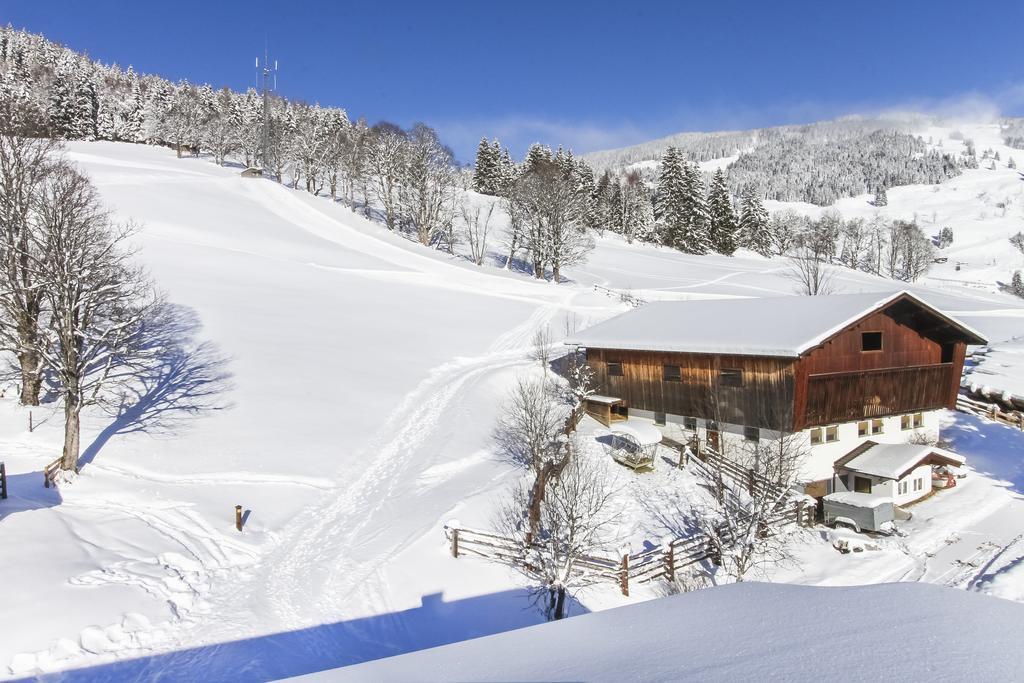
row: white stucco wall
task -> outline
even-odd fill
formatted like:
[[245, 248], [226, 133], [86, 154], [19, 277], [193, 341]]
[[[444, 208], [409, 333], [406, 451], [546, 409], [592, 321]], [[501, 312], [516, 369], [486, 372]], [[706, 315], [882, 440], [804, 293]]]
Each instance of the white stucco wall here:
[[[798, 442], [807, 456], [801, 468], [801, 481], [808, 482], [831, 479], [835, 461], [848, 453], [868, 438], [878, 443], [906, 443], [916, 434], [927, 434], [932, 437], [938, 437], [940, 425], [940, 411], [922, 412], [922, 427], [915, 429], [901, 430], [901, 415], [882, 418], [883, 428], [881, 433], [869, 434], [862, 437], [858, 436], [858, 421], [837, 424], [837, 441], [811, 445], [811, 430], [807, 429], [797, 434]], [[725, 455], [736, 449], [741, 449], [750, 445], [744, 438], [744, 426], [718, 423]], [[693, 433], [683, 427], [684, 417], [668, 414], [665, 424], [658, 427], [666, 437], [685, 444]], [[654, 420], [654, 412], [630, 409], [630, 416]], [[707, 439], [707, 421], [697, 419], [697, 432], [700, 439]], [[760, 430], [760, 439], [778, 438], [778, 433], [769, 430]], [[930, 474], [926, 485], [930, 488]], [[920, 496], [910, 496], [911, 501]]]
[[869, 439], [878, 443], [908, 443], [915, 433], [927, 434], [933, 437], [938, 437], [940, 426], [939, 416], [941, 411], [922, 412], [923, 426], [917, 429], [901, 430], [901, 415], [882, 418], [884, 430], [880, 433], [870, 434], [862, 437], [858, 436], [858, 421], [838, 424], [838, 440], [834, 442], [827, 442], [812, 446], [810, 442], [810, 428], [801, 432], [806, 440], [806, 446], [810, 455], [802, 470], [802, 477], [807, 481], [815, 481], [832, 477], [834, 462], [851, 451], [864, 441]]
[[[926, 464], [918, 467], [901, 480], [907, 482], [907, 494], [898, 494], [898, 487], [895, 482], [891, 482], [893, 485], [892, 489], [894, 502], [898, 505], [909, 503], [922, 497], [928, 494], [932, 490], [931, 470], [931, 466]], [[922, 479], [922, 489], [914, 491], [914, 479]]]

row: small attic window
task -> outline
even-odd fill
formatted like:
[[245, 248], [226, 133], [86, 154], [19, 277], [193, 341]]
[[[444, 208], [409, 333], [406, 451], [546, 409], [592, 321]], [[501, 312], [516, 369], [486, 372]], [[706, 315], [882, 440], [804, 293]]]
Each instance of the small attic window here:
[[882, 332], [878, 331], [876, 332], [862, 332], [861, 336], [862, 352], [867, 352], [882, 351]]
[[720, 370], [719, 378], [721, 386], [738, 387], [743, 386], [743, 374], [741, 369], [724, 368]]

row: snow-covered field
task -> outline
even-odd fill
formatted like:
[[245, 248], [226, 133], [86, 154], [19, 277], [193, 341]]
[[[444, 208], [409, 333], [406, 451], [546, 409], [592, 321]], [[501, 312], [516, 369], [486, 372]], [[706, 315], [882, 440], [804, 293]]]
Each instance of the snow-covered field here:
[[[191, 353], [169, 361], [168, 374], [118, 416], [94, 411], [83, 426], [84, 466], [77, 480], [56, 490], [43, 488], [41, 468], [60, 453], [60, 414], [47, 407], [27, 413], [8, 390], [0, 403], [0, 454], [10, 474], [10, 499], [0, 502], [2, 608], [0, 662], [9, 676], [76, 667], [82, 679], [163, 673], [168, 680], [206, 680], [293, 675], [461, 640], [539, 622], [515, 572], [479, 561], [450, 559], [441, 534], [442, 521], [456, 516], [469, 526], [488, 526], [496, 503], [519, 472], [494, 456], [490, 437], [503, 395], [517, 374], [536, 370], [528, 358], [533, 332], [546, 324], [558, 336], [626, 309], [623, 303], [592, 288], [596, 284], [650, 298], [779, 295], [794, 291], [782, 262], [752, 257], [695, 257], [604, 236], [587, 264], [569, 272], [572, 283], [553, 285], [424, 249], [333, 203], [197, 159], [177, 159], [166, 149], [111, 143], [71, 143], [67, 154], [84, 168], [119, 216], [140, 221], [139, 256], [179, 311], [182, 340]], [[1007, 546], [1011, 529], [1024, 529], [1021, 433], [956, 414], [947, 435], [979, 469], [961, 486], [922, 504], [918, 531], [903, 546], [841, 557], [820, 539], [809, 539], [802, 570], [781, 570], [778, 579], [826, 584], [918, 579], [972, 587], [1010, 597], [1022, 584], [1019, 542], [954, 581], [949, 568], [976, 563], [977, 545]], [[942, 268], [914, 291], [989, 335], [994, 346], [1024, 332], [1024, 303], [988, 287], [965, 287], [957, 278], [989, 282], [1007, 277], [1011, 216], [1020, 216], [1019, 181], [981, 168], [940, 187], [889, 190], [890, 214], [943, 196], [958, 253], [969, 265], [955, 275]], [[861, 273], [844, 272], [838, 279], [844, 291], [892, 291], [894, 283]], [[1017, 198], [1004, 219], [977, 207], [980, 186]], [[582, 609], [597, 610], [624, 602], [611, 586], [582, 596]], [[234, 529], [234, 505], [249, 511], [243, 533]], [[967, 130], [982, 150], [995, 144]]]

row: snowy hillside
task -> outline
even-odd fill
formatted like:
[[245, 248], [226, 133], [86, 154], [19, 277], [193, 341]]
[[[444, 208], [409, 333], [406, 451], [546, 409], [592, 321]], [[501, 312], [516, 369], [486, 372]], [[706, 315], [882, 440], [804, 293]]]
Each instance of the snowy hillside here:
[[[0, 448], [10, 476], [11, 498], [0, 503], [0, 537], [18, 553], [0, 566], [5, 611], [19, 617], [0, 626], [0, 664], [9, 676], [92, 666], [145, 655], [140, 665], [173, 671], [172, 680], [196, 680], [215, 660], [226, 678], [288, 675], [406, 652], [537, 623], [519, 576], [498, 565], [450, 559], [440, 530], [444, 519], [485, 527], [517, 470], [495, 456], [491, 434], [503, 395], [518, 374], [540, 371], [529, 355], [534, 331], [548, 325], [557, 338], [627, 308], [594, 284], [650, 299], [792, 294], [784, 262], [756, 257], [689, 256], [664, 248], [603, 236], [585, 265], [567, 270], [570, 282], [556, 285], [421, 247], [329, 201], [199, 159], [177, 159], [168, 149], [123, 143], [69, 143], [67, 156], [86, 171], [116, 214], [143, 222], [138, 256], [177, 307], [185, 353], [118, 417], [95, 411], [85, 420], [83, 469], [77, 480], [56, 490], [43, 488], [41, 470], [61, 449], [61, 416], [47, 408], [23, 409], [9, 391], [0, 402]], [[940, 187], [892, 189], [888, 212], [907, 212], [931, 199], [958, 234], [952, 248], [972, 265], [956, 274], [950, 265], [913, 290], [1001, 342], [1021, 333], [1024, 305], [990, 286], [970, 287], [954, 280], [992, 277], [1007, 265], [1007, 249], [993, 237], [1012, 228], [1013, 213], [979, 216], [979, 188], [1016, 198], [1011, 174], [978, 169]], [[897, 545], [837, 568], [830, 558], [812, 557], [807, 572], [778, 577], [799, 583], [850, 583], [908, 576], [943, 537], [929, 537], [912, 554]], [[961, 494], [982, 523], [1007, 512], [1021, 480], [1004, 490], [980, 475]], [[899, 286], [866, 273], [842, 271], [842, 291], [891, 291]], [[995, 436], [985, 426], [957, 423], [966, 455], [983, 448], [971, 435]], [[598, 610], [625, 602], [613, 589], [590, 594], [578, 609]], [[243, 533], [234, 529], [234, 505], [249, 511]], [[114, 668], [82, 671], [84, 677], [124, 672]], [[1010, 480], [997, 456], [990, 473]], [[919, 574], [946, 581], [936, 564]], [[939, 558], [958, 562], [960, 545]], [[981, 253], [1000, 262], [982, 266]]]

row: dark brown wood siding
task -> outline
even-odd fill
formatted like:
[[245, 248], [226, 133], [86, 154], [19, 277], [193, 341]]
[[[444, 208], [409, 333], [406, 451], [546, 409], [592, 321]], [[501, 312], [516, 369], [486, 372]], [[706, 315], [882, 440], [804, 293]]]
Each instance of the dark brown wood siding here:
[[[794, 387], [793, 360], [780, 358], [590, 349], [587, 360], [595, 371], [599, 393], [620, 398], [630, 408], [770, 429], [790, 429], [792, 425]], [[726, 386], [718, 380], [722, 369], [733, 369], [742, 371], [742, 386]], [[664, 381], [664, 365], [679, 366], [680, 381]], [[609, 376], [607, 370], [608, 361], [622, 363], [623, 376]]]
[[[963, 342], [946, 342], [953, 344], [952, 362], [942, 363], [943, 338], [941, 334], [927, 334], [897, 320], [883, 310], [870, 315], [804, 355], [797, 363], [795, 374], [797, 378], [795, 406], [796, 428], [899, 414], [954, 406], [962, 369], [965, 346]], [[882, 332], [882, 350], [865, 352], [860, 349], [862, 332]]]

